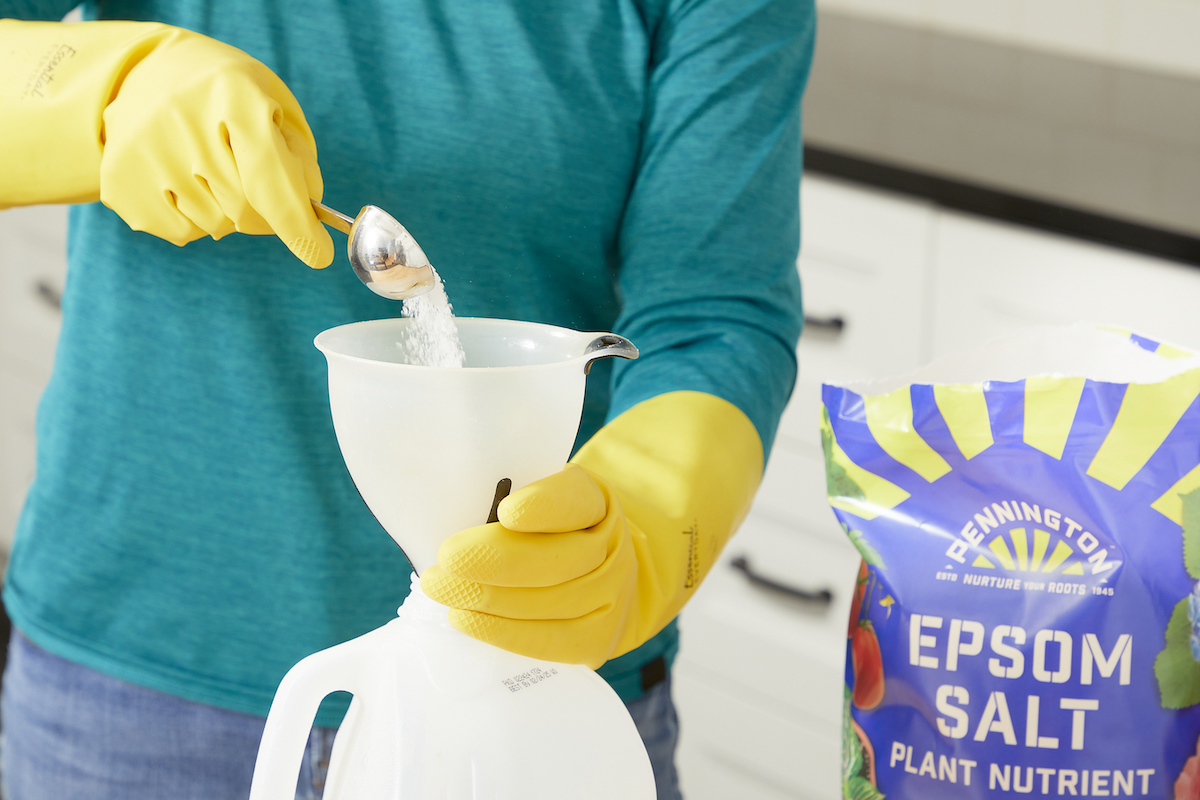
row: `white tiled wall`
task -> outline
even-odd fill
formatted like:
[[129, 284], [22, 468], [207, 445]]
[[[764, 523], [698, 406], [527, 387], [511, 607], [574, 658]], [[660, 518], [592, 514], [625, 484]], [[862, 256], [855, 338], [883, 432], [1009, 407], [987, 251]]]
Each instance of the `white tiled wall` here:
[[1004, 43], [1185, 76], [1200, 77], [1200, 0], [820, 0], [823, 9], [993, 40]]

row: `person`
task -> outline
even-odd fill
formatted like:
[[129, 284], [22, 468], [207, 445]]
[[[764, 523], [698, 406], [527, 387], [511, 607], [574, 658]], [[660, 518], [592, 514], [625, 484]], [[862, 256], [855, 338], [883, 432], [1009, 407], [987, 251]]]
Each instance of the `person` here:
[[[369, 293], [346, 266], [308, 202], [317, 198], [343, 211], [378, 204], [408, 227], [440, 273], [458, 315], [514, 318], [624, 334], [641, 348], [639, 360], [593, 369], [573, 464], [507, 498], [496, 523], [453, 535], [421, 583], [463, 631], [521, 653], [596, 666], [630, 708], [651, 754], [661, 797], [680, 797], [672, 759], [676, 734], [669, 670], [680, 640], [674, 619], [746, 512], [795, 378], [802, 305], [795, 263], [799, 240], [800, 102], [813, 49], [814, 7], [804, 0], [619, 0], [609, 3], [298, 0], [88, 0], [80, 23], [58, 23], [75, 0], [0, 0], [0, 206], [72, 203], [62, 327], [53, 373], [39, 406], [37, 472], [19, 522], [2, 598], [15, 627], [3, 687], [3, 786], [6, 799], [246, 797], [263, 720], [282, 675], [301, 658], [384, 624], [406, 593], [410, 567], [355, 494], [334, 438], [316, 332], [347, 322], [400, 315], [400, 305]], [[314, 796], [346, 698], [332, 696], [318, 714], [297, 796]], [[530, 576], [514, 566], [535, 538], [561, 566]], [[473, 547], [491, 548], [491, 567], [466, 557]]]

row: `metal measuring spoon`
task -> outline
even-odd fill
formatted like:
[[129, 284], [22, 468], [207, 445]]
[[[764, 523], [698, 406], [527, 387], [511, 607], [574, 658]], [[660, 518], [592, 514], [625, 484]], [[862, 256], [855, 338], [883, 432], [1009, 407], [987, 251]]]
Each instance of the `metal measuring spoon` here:
[[320, 221], [348, 235], [347, 251], [350, 262], [359, 279], [376, 294], [389, 299], [401, 300], [426, 293], [434, 287], [434, 272], [425, 254], [412, 236], [397, 220], [377, 206], [369, 205], [363, 207], [356, 218], [352, 218], [316, 201], [311, 202]]

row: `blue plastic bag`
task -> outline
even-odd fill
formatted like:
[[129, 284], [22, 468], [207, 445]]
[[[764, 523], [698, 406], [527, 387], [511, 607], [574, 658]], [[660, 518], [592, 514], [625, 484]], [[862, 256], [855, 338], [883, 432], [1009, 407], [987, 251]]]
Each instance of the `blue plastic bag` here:
[[1037, 333], [935, 367], [909, 380], [864, 387], [824, 386], [822, 427], [830, 504], [864, 560], [848, 629], [843, 747], [843, 796], [852, 800], [1054, 796], [1200, 798], [1200, 394], [1200, 361], [1185, 351], [1131, 334], [1079, 328]]

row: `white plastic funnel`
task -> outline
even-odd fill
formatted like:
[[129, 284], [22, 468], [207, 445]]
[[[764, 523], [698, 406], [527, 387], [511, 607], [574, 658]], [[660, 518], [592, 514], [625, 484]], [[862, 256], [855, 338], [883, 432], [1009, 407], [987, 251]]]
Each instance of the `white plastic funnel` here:
[[508, 477], [515, 489], [562, 469], [570, 454], [582, 413], [586, 371], [594, 359], [611, 356], [637, 358], [637, 350], [629, 341], [612, 334], [579, 332], [549, 325], [505, 320], [464, 318], [455, 319], [467, 360], [463, 369], [414, 366], [401, 341], [409, 319], [398, 318], [355, 323], [323, 331], [314, 341], [328, 360], [330, 402], [337, 439], [352, 478], [372, 513], [404, 551], [417, 573], [436, 563], [439, 544], [456, 531], [487, 522], [499, 481]]

